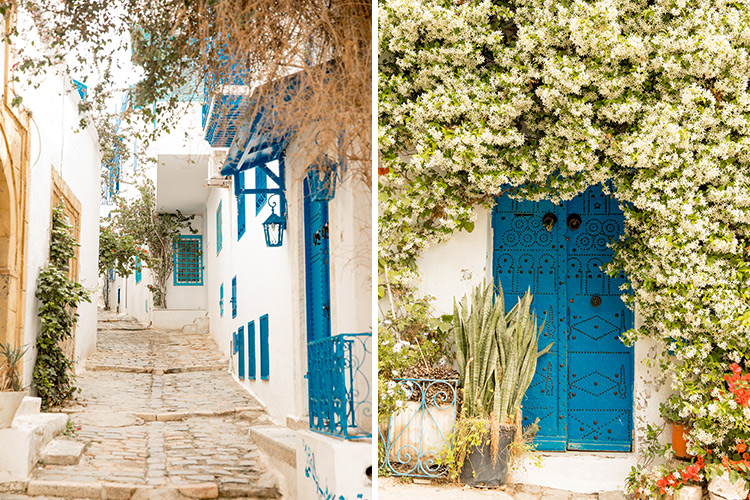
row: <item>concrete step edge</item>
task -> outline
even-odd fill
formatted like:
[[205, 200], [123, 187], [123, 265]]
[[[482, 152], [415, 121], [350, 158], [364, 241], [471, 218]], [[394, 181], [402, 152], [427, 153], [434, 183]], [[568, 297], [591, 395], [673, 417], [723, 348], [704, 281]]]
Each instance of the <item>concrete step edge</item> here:
[[250, 436], [255, 442], [269, 457], [277, 459], [291, 466], [296, 468], [296, 447], [289, 445], [272, 435], [268, 433], [269, 430], [290, 431], [290, 429], [284, 427], [268, 426], [263, 427], [250, 428]]
[[[139, 483], [121, 483], [102, 481], [85, 482], [67, 481], [56, 481], [32, 479], [28, 481], [25, 492], [29, 496], [47, 496], [64, 498], [128, 500], [139, 490], [147, 490], [157, 492], [169, 490], [175, 491], [186, 497], [200, 499], [231, 498], [274, 499], [281, 497], [277, 484], [256, 486], [231, 484], [224, 484], [213, 482], [190, 483], [177, 485], [147, 485]], [[263, 474], [273, 474], [268, 472]]]

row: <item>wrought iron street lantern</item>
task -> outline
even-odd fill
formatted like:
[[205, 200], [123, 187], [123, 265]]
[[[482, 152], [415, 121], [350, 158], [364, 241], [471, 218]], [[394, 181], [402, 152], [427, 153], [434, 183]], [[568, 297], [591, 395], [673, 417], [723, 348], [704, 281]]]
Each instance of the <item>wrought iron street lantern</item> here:
[[335, 191], [340, 165], [329, 158], [328, 155], [319, 158], [317, 165], [313, 165], [308, 175], [310, 190], [311, 201], [320, 202], [327, 202], [332, 200], [335, 195]]
[[[285, 218], [275, 213], [276, 204], [269, 200], [268, 203], [273, 213], [262, 223], [264, 232], [266, 244], [269, 247], [280, 247], [283, 243], [283, 235], [285, 228]], [[283, 207], [279, 209], [282, 211]]]

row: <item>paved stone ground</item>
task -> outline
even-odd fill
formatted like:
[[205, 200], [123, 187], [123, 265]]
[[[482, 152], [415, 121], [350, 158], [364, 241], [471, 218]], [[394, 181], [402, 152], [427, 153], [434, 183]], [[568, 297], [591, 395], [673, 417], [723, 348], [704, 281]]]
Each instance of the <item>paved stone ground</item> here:
[[563, 490], [524, 485], [507, 484], [494, 489], [479, 489], [466, 486], [460, 486], [449, 484], [417, 483], [390, 477], [379, 477], [378, 482], [378, 500], [399, 500], [408, 499], [433, 500], [572, 500], [625, 500], [625, 495], [618, 492], [608, 492], [589, 494], [581, 494]]
[[[100, 311], [97, 351], [87, 362], [88, 370], [77, 378], [77, 384], [82, 390], [76, 405], [66, 410], [77, 430], [72, 437], [87, 444], [80, 464], [70, 466], [39, 465], [33, 475], [28, 488], [36, 481], [90, 484], [106, 482], [155, 487], [178, 487], [211, 483], [217, 485], [220, 496], [236, 497], [273, 498], [280, 496], [276, 475], [266, 468], [256, 446], [249, 437], [250, 426], [268, 423], [262, 408], [225, 370], [228, 365], [209, 335], [145, 329], [133, 321], [121, 320]], [[9, 494], [0, 493], [0, 498], [17, 498]], [[172, 498], [165, 493], [155, 497]]]

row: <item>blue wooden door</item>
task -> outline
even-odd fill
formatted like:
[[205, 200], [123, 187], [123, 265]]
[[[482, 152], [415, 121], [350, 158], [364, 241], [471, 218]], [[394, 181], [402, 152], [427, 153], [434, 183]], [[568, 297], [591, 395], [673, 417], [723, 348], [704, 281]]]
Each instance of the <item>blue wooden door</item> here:
[[306, 283], [307, 333], [308, 342], [322, 339], [330, 336], [331, 327], [330, 322], [330, 286], [329, 263], [328, 212], [328, 202], [316, 202], [311, 200], [307, 177], [304, 182], [305, 253]]
[[[612, 258], [608, 243], [624, 232], [624, 218], [616, 202], [603, 194], [601, 187], [595, 186], [566, 203], [516, 201], [505, 197], [498, 199], [493, 215], [493, 271], [496, 282], [502, 282], [507, 309], [511, 308], [528, 288], [534, 296], [533, 307], [538, 316], [546, 321], [540, 347], [555, 342], [552, 351], [539, 359], [536, 373], [524, 400], [523, 417], [525, 425], [540, 417], [541, 428], [534, 441], [541, 450], [577, 450], [628, 451], [632, 445], [632, 398], [633, 364], [632, 349], [626, 348], [619, 340], [619, 335], [633, 324], [632, 312], [621, 302], [619, 286], [627, 281], [624, 276], [609, 278], [600, 268]], [[542, 221], [554, 219], [556, 223], [548, 230]]]

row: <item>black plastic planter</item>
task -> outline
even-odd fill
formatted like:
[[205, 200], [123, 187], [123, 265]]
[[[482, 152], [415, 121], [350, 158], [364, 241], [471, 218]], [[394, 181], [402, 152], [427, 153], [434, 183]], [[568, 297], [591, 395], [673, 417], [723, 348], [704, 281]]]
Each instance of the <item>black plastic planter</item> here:
[[515, 434], [515, 426], [500, 425], [499, 440], [497, 456], [494, 461], [491, 452], [491, 446], [488, 439], [482, 446], [475, 446], [470, 448], [460, 474], [461, 483], [476, 487], [495, 487], [506, 482], [508, 468], [509, 450]]

